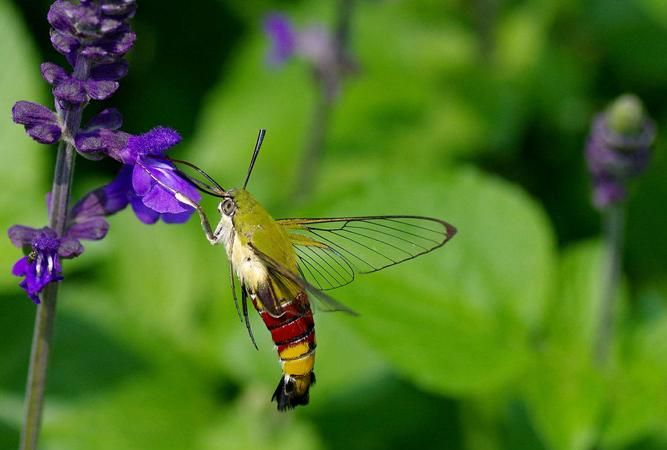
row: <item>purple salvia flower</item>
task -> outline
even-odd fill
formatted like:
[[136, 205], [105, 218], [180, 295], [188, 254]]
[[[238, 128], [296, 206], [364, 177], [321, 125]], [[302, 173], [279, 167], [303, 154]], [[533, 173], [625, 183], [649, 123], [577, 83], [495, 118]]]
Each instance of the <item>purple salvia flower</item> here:
[[311, 25], [301, 29], [297, 29], [289, 18], [281, 14], [275, 13], [267, 16], [264, 22], [264, 30], [272, 44], [267, 57], [270, 64], [275, 65], [281, 65], [293, 57], [300, 57], [311, 65], [316, 78], [321, 84], [328, 98], [334, 98], [338, 93], [342, 79], [349, 74], [358, 70], [358, 65], [348, 54], [342, 42], [325, 26], [318, 24]]
[[144, 134], [135, 136], [124, 132], [105, 129], [86, 131], [77, 135], [76, 145], [80, 152], [95, 155], [104, 154], [117, 160], [125, 165], [114, 182], [124, 187], [128, 200], [137, 216], [143, 223], [152, 224], [161, 218], [168, 223], [181, 223], [186, 221], [193, 212], [192, 208], [179, 202], [174, 196], [173, 191], [179, 192], [197, 202], [201, 197], [197, 190], [177, 174], [176, 168], [165, 158], [166, 151], [180, 141], [181, 137], [175, 130], [163, 127], [158, 127]]
[[593, 204], [599, 209], [604, 209], [612, 205], [622, 202], [626, 197], [626, 184], [630, 178], [640, 175], [646, 168], [650, 159], [651, 147], [655, 137], [655, 125], [645, 114], [640, 100], [634, 96], [624, 95], [614, 102], [606, 112], [600, 114], [594, 119], [586, 149], [586, 160], [593, 182]]
[[[28, 254], [16, 262], [12, 271], [14, 275], [24, 277], [20, 284], [34, 303], [40, 303], [39, 294], [47, 284], [63, 280], [60, 259], [70, 259], [80, 256], [84, 250], [81, 240], [102, 240], [106, 235], [110, 226], [105, 218], [125, 208], [128, 203], [126, 186], [116, 182], [112, 182], [85, 195], [71, 209], [65, 234], [62, 238], [58, 238], [54, 230], [48, 227], [37, 229], [21, 225], [12, 226], [8, 231], [9, 238], [15, 246], [24, 250]], [[50, 195], [47, 195], [47, 205], [50, 210]]]
[[60, 258], [58, 253], [61, 245], [61, 240], [57, 238], [55, 231], [49, 228], [35, 229], [22, 226], [15, 226], [9, 229], [9, 237], [16, 246], [29, 248], [29, 254], [18, 260], [13, 267], [12, 272], [15, 276], [20, 276], [24, 277], [20, 284], [34, 303], [40, 304], [39, 294], [47, 284], [63, 280]]

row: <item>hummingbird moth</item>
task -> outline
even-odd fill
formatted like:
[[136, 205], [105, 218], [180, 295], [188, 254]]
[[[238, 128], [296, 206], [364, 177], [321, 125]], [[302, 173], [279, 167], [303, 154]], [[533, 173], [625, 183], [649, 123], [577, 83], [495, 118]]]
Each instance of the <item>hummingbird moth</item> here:
[[[263, 128], [259, 134], [242, 188], [226, 190], [200, 168], [186, 161], [169, 159], [175, 163], [182, 164], [196, 171], [206, 182], [179, 171], [181, 175], [201, 191], [221, 199], [217, 207], [219, 218], [214, 229], [202, 207], [181, 193], [162, 185], [174, 194], [179, 201], [197, 210], [207, 240], [213, 245], [223, 244], [230, 263], [230, 275], [234, 301], [239, 315], [244, 320], [252, 342], [256, 345], [248, 317], [248, 298], [262, 318], [277, 349], [283, 373], [272, 398], [280, 411], [308, 404], [310, 386], [315, 383], [314, 367], [316, 343], [311, 302], [324, 311], [340, 311], [357, 314], [324, 292], [351, 283], [357, 275], [375, 272], [418, 257], [443, 246], [457, 233], [456, 227], [440, 219], [413, 215], [381, 215], [359, 217], [274, 219], [246, 189], [265, 134]], [[236, 296], [235, 275], [241, 284], [241, 307]]]

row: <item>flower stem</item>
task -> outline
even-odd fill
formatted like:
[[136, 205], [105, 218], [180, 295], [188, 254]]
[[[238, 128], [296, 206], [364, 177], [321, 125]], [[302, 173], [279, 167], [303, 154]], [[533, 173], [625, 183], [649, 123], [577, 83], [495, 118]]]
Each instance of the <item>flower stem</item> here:
[[[41, 423], [49, 353], [51, 347], [58, 289], [58, 283], [50, 283], [42, 293], [41, 302], [37, 308], [33, 337], [26, 391], [24, 424], [21, 437], [20, 450], [36, 450]], [[60, 236], [64, 235], [67, 219], [68, 208], [76, 151], [71, 145], [61, 142], [58, 149], [52, 192], [51, 209], [49, 220], [49, 225]]]
[[[300, 166], [297, 184], [293, 197], [298, 201], [303, 201], [310, 195], [319, 171], [319, 167], [328, 130], [330, 126], [330, 119], [336, 92], [327, 83], [324, 79], [319, 79], [318, 84], [318, 91], [316, 103], [311, 122], [308, 139], [305, 149], [305, 153]], [[334, 34], [337, 63], [337, 67], [331, 69], [340, 71], [337, 76], [341, 76], [341, 67], [343, 63], [348, 45], [353, 8], [355, 0], [339, 0]]]
[[[20, 450], [36, 450], [41, 426], [49, 354], [52, 342], [58, 290], [58, 283], [50, 283], [45, 288], [41, 296], [41, 302], [37, 308], [26, 389], [24, 424], [21, 435]], [[56, 233], [58, 237], [63, 237], [66, 231], [76, 155], [76, 150], [71, 143], [81, 125], [81, 117], [84, 106], [74, 106], [58, 110], [64, 125], [63, 139], [58, 146], [51, 195], [51, 208], [49, 214], [49, 225]], [[72, 75], [81, 80], [88, 78], [89, 65], [84, 57], [79, 55]]]
[[605, 233], [605, 263], [602, 282], [602, 296], [600, 304], [600, 316], [597, 337], [595, 345], [595, 354], [596, 360], [600, 365], [604, 365], [608, 359], [614, 332], [614, 312], [621, 272], [621, 261], [623, 248], [625, 216], [624, 205], [620, 204], [609, 207], [603, 214]]

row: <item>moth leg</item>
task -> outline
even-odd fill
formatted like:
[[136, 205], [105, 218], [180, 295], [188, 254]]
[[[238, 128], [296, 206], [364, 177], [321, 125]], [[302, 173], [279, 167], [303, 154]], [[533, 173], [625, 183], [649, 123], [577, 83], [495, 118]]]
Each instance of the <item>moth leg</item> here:
[[201, 206], [184, 195], [180, 192], [174, 191], [174, 195], [178, 201], [187, 205], [195, 209], [199, 216], [201, 225], [206, 237], [209, 242], [213, 245], [217, 244], [219, 242], [219, 238], [213, 231], [207, 216], [205, 212]]
[[247, 290], [243, 286], [242, 293], [242, 306], [246, 327], [248, 331], [251, 340], [256, 349], [259, 350], [253, 334], [249, 320], [248, 311], [247, 301], [248, 295]]
[[239, 318], [241, 322], [242, 323], [243, 323], [243, 319], [239, 305], [236, 293], [235, 278], [233, 268], [231, 264], [230, 265], [230, 279], [235, 307]]

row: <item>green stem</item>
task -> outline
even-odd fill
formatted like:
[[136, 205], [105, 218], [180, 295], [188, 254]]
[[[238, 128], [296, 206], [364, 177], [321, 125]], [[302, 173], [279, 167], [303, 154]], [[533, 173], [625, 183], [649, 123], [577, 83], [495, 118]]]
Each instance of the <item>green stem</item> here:
[[[24, 425], [22, 429], [20, 450], [35, 450], [37, 446], [41, 423], [49, 353], [51, 348], [58, 290], [58, 283], [50, 283], [44, 290], [41, 296], [41, 302], [37, 307], [26, 390]], [[51, 200], [51, 213], [49, 219], [49, 225], [60, 237], [64, 234], [66, 225], [69, 200], [76, 152], [72, 146], [61, 142], [58, 149]]]
[[600, 305], [600, 317], [595, 349], [595, 356], [598, 363], [603, 366], [608, 360], [614, 333], [614, 312], [621, 272], [621, 264], [624, 236], [625, 213], [623, 204], [610, 207], [603, 215], [605, 234], [605, 263], [602, 282], [602, 295]]
[[[323, 155], [323, 150], [330, 123], [330, 119], [333, 106], [335, 93], [331, 91], [331, 87], [322, 77], [322, 73], [318, 76], [316, 71], [316, 78], [318, 82], [318, 93], [315, 107], [311, 121], [310, 131], [298, 174], [296, 187], [293, 196], [296, 201], [303, 201], [310, 195], [318, 175], [320, 162]], [[342, 73], [342, 67], [348, 45], [352, 15], [355, 0], [339, 0], [334, 35], [338, 63], [339, 77]]]
[[[21, 435], [20, 450], [36, 450], [40, 433], [49, 356], [52, 340], [58, 291], [58, 283], [49, 283], [41, 294], [41, 301], [37, 308], [34, 328], [26, 390], [24, 423]], [[64, 126], [63, 137], [58, 147], [51, 194], [51, 208], [49, 216], [49, 227], [55, 231], [58, 237], [64, 236], [66, 231], [76, 155], [76, 151], [71, 142], [80, 129], [82, 111], [85, 105], [58, 110]], [[85, 58], [79, 56], [73, 72], [74, 76], [82, 81], [88, 78], [89, 66]]]

